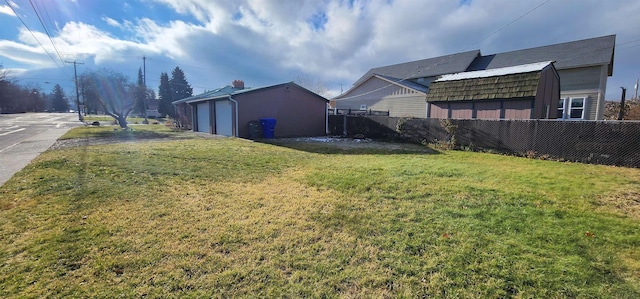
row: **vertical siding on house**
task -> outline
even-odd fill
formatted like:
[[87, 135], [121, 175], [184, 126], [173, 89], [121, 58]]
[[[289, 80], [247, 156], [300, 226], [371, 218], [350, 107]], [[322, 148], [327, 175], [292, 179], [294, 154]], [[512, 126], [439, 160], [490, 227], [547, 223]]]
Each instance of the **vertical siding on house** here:
[[536, 119], [556, 119], [557, 111], [557, 106], [559, 98], [559, 80], [551, 67], [542, 70], [535, 99], [533, 118]]
[[455, 119], [472, 119], [473, 114], [473, 104], [470, 102], [451, 102], [449, 108], [450, 106], [450, 118]]
[[500, 119], [501, 109], [501, 105], [499, 101], [490, 101], [484, 102], [480, 101], [475, 103], [476, 113], [476, 119]]
[[438, 102], [436, 103], [431, 103], [430, 106], [430, 118], [439, 118], [441, 119], [448, 118], [448, 103], [444, 102]]
[[532, 110], [531, 109], [533, 100], [509, 100], [503, 102], [504, 114], [504, 119], [530, 119]]

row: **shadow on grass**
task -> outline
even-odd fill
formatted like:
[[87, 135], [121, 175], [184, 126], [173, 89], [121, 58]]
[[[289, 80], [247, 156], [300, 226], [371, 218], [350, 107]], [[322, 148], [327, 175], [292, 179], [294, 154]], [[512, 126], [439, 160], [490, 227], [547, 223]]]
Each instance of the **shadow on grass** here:
[[357, 155], [385, 155], [408, 154], [440, 154], [440, 152], [429, 147], [421, 145], [406, 143], [393, 142], [365, 139], [338, 138], [326, 137], [318, 138], [291, 138], [265, 139], [255, 140], [258, 142], [279, 146], [306, 152], [324, 154]]
[[102, 131], [93, 133], [90, 137], [107, 138], [127, 140], [136, 139], [160, 139], [167, 138], [176, 137], [177, 133], [171, 132], [144, 131], [140, 130], [122, 130], [118, 129], [113, 131]]
[[129, 129], [122, 129], [116, 126], [84, 127], [75, 128], [60, 138], [61, 140], [68, 139], [97, 138], [103, 139], [120, 140], [152, 139], [159, 139], [181, 137], [186, 137], [183, 131], [175, 131], [159, 125], [148, 125], [143, 126], [135, 126]]

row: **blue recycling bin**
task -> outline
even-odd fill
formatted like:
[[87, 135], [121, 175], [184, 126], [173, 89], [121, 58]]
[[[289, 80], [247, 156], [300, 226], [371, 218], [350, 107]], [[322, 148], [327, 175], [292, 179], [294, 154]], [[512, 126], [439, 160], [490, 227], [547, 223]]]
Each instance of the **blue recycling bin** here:
[[263, 118], [259, 119], [262, 128], [263, 134], [263, 138], [274, 138], [274, 131], [276, 123], [276, 119], [272, 118]]

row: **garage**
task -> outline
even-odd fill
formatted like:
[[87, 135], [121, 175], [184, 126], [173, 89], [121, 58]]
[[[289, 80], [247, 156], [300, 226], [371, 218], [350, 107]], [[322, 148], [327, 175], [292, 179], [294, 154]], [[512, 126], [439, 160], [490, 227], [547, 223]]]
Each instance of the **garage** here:
[[215, 101], [215, 122], [216, 134], [220, 135], [229, 136], [233, 136], [233, 126], [232, 119], [233, 121], [232, 112], [232, 102], [224, 100], [226, 101]]
[[209, 121], [210, 119], [209, 102], [205, 102], [201, 103], [198, 103], [196, 107], [197, 114], [197, 131], [200, 132], [211, 133], [210, 129], [210, 125]]
[[178, 116], [183, 126], [190, 127], [196, 131], [225, 136], [256, 139], [263, 137], [261, 132], [251, 131], [251, 124], [265, 118], [278, 120], [272, 132], [273, 138], [279, 138], [309, 136], [322, 136], [326, 134], [327, 122], [327, 110], [328, 100], [292, 82], [253, 88], [245, 88], [243, 80], [234, 80], [232, 84], [173, 102], [178, 114], [189, 109], [190, 113]]

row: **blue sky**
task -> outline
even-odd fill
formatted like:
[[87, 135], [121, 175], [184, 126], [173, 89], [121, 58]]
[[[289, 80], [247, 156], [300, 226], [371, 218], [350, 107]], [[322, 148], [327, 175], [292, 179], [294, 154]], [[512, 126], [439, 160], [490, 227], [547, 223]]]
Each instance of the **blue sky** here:
[[347, 89], [370, 68], [476, 49], [485, 55], [612, 34], [618, 35], [613, 77], [608, 80], [607, 99], [619, 99], [621, 85], [633, 90], [636, 78], [640, 77], [640, 60], [637, 53], [640, 47], [640, 0], [592, 0], [325, 0], [296, 1], [206, 0], [7, 0], [0, 3], [0, 65], [21, 83], [38, 85], [47, 92], [52, 88], [44, 82], [59, 83], [70, 93], [73, 87], [73, 65], [63, 61], [77, 61], [79, 74], [88, 69], [111, 68], [134, 79], [145, 55], [148, 86], [157, 89], [161, 72], [170, 72], [176, 65], [182, 68], [196, 93], [226, 85], [236, 79], [243, 79], [246, 85], [254, 87], [292, 81], [301, 76], [325, 82], [334, 96]]

